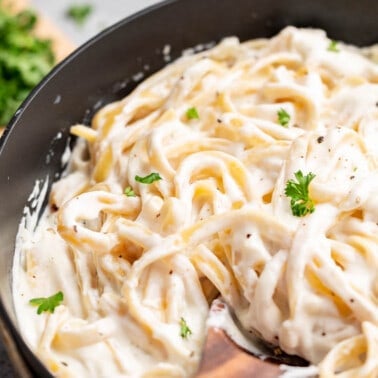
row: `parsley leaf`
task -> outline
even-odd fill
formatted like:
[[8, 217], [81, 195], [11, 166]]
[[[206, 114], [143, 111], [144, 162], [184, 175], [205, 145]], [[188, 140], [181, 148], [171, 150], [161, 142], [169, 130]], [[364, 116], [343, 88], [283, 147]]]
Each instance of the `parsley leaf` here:
[[339, 52], [340, 50], [338, 46], [338, 45], [337, 41], [333, 40], [331, 40], [327, 50], [333, 52]]
[[38, 38], [33, 35], [36, 26], [37, 18], [35, 12], [28, 10], [23, 11], [15, 15], [10, 14], [5, 10], [0, 7], [0, 125], [6, 125], [21, 103], [27, 96], [30, 92], [53, 67], [55, 60], [51, 46], [51, 41]]
[[126, 196], [131, 197], [135, 197], [136, 195], [131, 186], [129, 186], [125, 188], [124, 193]]
[[287, 127], [288, 127], [289, 122], [291, 117], [290, 116], [286, 111], [285, 109], [281, 108], [277, 111], [278, 121], [282, 126]]
[[184, 318], [181, 317], [180, 322], [180, 336], [185, 339], [191, 334], [192, 334], [192, 332], [188, 326]]
[[312, 172], [305, 176], [303, 174], [300, 170], [294, 174], [297, 181], [292, 180], [288, 180], [286, 184], [285, 193], [286, 196], [291, 198], [290, 202], [292, 213], [295, 216], [301, 217], [314, 212], [315, 210], [314, 204], [312, 200], [309, 196], [309, 185], [315, 176]]
[[34, 298], [29, 301], [30, 304], [34, 306], [38, 306], [37, 313], [38, 315], [42, 313], [43, 312], [47, 312], [54, 313], [56, 307], [60, 305], [64, 298], [64, 294], [60, 291], [55, 294], [49, 297], [41, 298]]
[[143, 177], [136, 175], [135, 178], [136, 181], [145, 184], [150, 184], [156, 181], [162, 180], [162, 177], [157, 173], [154, 172], [150, 174], [144, 177]]
[[93, 10], [92, 6], [88, 4], [84, 4], [80, 5], [72, 5], [68, 8], [67, 12], [67, 16], [73, 20], [77, 25], [82, 25], [86, 20]]
[[195, 107], [193, 107], [189, 108], [186, 112], [186, 115], [189, 120], [194, 119], [198, 119], [200, 118], [197, 110]]

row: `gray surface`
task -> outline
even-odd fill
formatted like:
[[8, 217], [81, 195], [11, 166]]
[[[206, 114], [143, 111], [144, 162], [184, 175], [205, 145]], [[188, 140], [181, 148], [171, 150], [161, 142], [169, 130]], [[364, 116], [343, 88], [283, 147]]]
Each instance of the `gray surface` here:
[[[105, 28], [127, 16], [140, 10], [146, 7], [159, 2], [159, 0], [89, 0], [85, 1], [63, 0], [58, 1], [44, 0], [30, 0], [31, 4], [39, 11], [56, 23], [60, 29], [64, 31], [67, 36], [78, 45], [83, 43], [90, 38]], [[67, 8], [72, 4], [93, 4], [93, 12], [88, 18], [86, 23], [80, 27], [66, 17]], [[4, 345], [0, 342], [0, 378], [12, 378], [16, 376], [6, 353]]]
[[[78, 1], [72, 0], [62, 0], [58, 1], [50, 0], [31, 0], [31, 3], [40, 11], [52, 19], [65, 33], [70, 39], [80, 45], [89, 38], [109, 26], [127, 16], [149, 6], [159, 2], [159, 0], [82, 0]], [[87, 19], [84, 25], [77, 25], [66, 17], [66, 11], [71, 4], [91, 4], [93, 7], [93, 11]]]

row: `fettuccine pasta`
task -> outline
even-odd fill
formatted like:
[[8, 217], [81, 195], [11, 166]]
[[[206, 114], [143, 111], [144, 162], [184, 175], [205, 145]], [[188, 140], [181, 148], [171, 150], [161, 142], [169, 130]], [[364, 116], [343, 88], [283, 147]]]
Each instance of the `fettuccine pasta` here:
[[[14, 295], [21, 331], [33, 351], [56, 377], [185, 377], [194, 375], [199, 364], [206, 333], [206, 321], [211, 301], [220, 294], [233, 310], [244, 328], [288, 353], [301, 356], [317, 367], [320, 377], [378, 377], [378, 164], [378, 68], [365, 51], [329, 40], [323, 31], [288, 27], [273, 38], [239, 42], [237, 38], [227, 38], [210, 50], [180, 58], [143, 82], [125, 99], [105, 106], [94, 116], [91, 129], [84, 125], [74, 125], [70, 132], [80, 137], [73, 152], [67, 174], [53, 185], [49, 198], [49, 204], [35, 232], [20, 230], [22, 244], [16, 253]], [[306, 208], [302, 216], [295, 215], [287, 187], [299, 172], [310, 179], [307, 189], [313, 208]], [[37, 313], [35, 303], [60, 291], [65, 297], [54, 310]]]

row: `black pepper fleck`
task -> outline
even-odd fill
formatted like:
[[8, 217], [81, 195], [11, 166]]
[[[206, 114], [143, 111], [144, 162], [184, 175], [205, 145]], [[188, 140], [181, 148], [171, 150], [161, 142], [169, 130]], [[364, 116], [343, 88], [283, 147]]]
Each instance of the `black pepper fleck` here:
[[246, 238], [250, 238], [252, 236], [249, 232], [246, 236]]
[[317, 139], [317, 141], [319, 144], [323, 142], [324, 140], [324, 136], [319, 136]]
[[51, 210], [54, 212], [55, 212], [60, 209], [58, 207], [56, 204], [52, 204], [51, 206]]
[[353, 176], [350, 176], [351, 181], [352, 180], [356, 177], [352, 175]]

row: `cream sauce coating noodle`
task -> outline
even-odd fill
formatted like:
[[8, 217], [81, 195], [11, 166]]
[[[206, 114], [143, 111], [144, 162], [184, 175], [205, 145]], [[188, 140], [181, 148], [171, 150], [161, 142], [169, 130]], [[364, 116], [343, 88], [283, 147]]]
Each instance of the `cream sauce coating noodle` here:
[[[94, 117], [91, 128], [81, 125], [72, 127], [72, 133], [81, 137], [74, 149], [66, 175], [53, 185], [46, 210], [35, 232], [21, 227], [14, 267], [14, 296], [20, 329], [26, 341], [51, 372], [60, 377], [184, 377], [193, 375], [198, 367], [206, 332], [205, 324], [211, 301], [219, 295], [228, 303], [246, 330], [251, 330], [288, 353], [300, 355], [318, 367], [319, 377], [378, 377], [378, 164], [378, 68], [365, 51], [340, 43], [335, 47], [322, 30], [287, 28], [273, 38], [239, 42], [237, 38], [228, 38], [208, 51], [180, 58], [143, 82], [125, 99], [105, 106]], [[316, 211], [303, 217], [294, 217], [284, 188], [298, 170], [316, 175], [308, 189]], [[59, 291], [64, 292], [64, 301], [51, 313], [38, 314], [28, 300], [37, 297], [47, 297]], [[145, 177], [156, 172], [162, 179], [149, 183], [137, 182], [136, 177]], [[287, 124], [281, 125], [278, 114], [282, 109], [289, 117]], [[182, 335], [183, 320], [190, 331]], [[199, 116], [187, 113], [193, 107]]]

